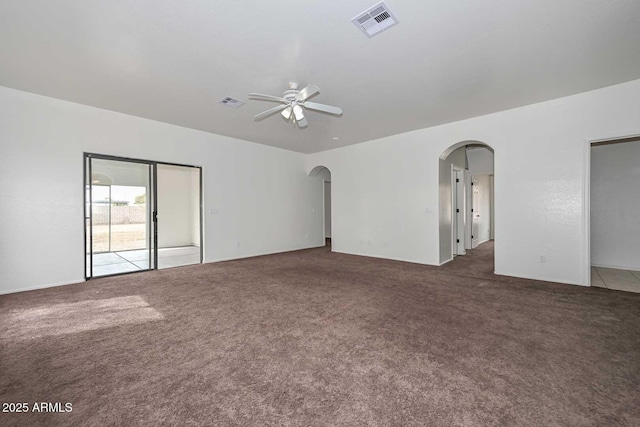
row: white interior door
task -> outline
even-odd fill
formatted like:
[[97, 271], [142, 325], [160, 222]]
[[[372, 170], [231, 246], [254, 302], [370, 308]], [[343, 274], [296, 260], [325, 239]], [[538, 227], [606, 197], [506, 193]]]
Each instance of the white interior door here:
[[479, 238], [479, 232], [480, 214], [481, 216], [480, 207], [480, 192], [481, 190], [477, 180], [472, 180], [472, 205], [471, 209], [472, 215], [471, 228], [471, 238], [472, 248], [476, 248], [478, 246]]

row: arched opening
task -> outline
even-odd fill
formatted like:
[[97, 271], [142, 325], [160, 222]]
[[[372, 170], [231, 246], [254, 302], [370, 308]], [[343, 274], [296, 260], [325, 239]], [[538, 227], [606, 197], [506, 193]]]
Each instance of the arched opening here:
[[318, 179], [322, 186], [322, 211], [325, 246], [331, 248], [332, 236], [332, 213], [331, 204], [332, 200], [331, 193], [331, 172], [326, 166], [317, 166], [309, 172], [309, 176], [318, 178]]
[[439, 229], [440, 265], [444, 264], [453, 260], [459, 256], [467, 255], [481, 246], [487, 258], [493, 260], [493, 241], [495, 233], [494, 208], [494, 149], [482, 141], [468, 140], [456, 143], [444, 150], [439, 159]]

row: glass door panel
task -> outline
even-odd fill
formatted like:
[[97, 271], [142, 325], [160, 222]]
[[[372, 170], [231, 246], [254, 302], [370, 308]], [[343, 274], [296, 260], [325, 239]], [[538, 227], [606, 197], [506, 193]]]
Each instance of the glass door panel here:
[[87, 230], [87, 278], [153, 269], [155, 264], [154, 259], [154, 224], [152, 215], [153, 197], [153, 163], [117, 159], [87, 154], [87, 171], [85, 181], [85, 219]]

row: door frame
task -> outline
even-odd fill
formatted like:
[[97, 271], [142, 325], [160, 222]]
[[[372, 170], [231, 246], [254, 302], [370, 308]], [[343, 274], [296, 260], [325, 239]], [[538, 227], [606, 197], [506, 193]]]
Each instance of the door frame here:
[[640, 138], [640, 129], [619, 133], [614, 135], [586, 138], [583, 144], [583, 216], [583, 228], [582, 233], [583, 237], [582, 248], [582, 252], [583, 274], [582, 281], [585, 286], [591, 286], [591, 223], [590, 218], [591, 204], [590, 199], [591, 189], [591, 152], [592, 144], [603, 142], [624, 142], [624, 140]]
[[[465, 242], [466, 237], [464, 232], [466, 221], [465, 215], [466, 187], [467, 174], [465, 169], [461, 167], [452, 164], [451, 167], [451, 259], [458, 255], [466, 255]], [[460, 219], [462, 222], [462, 233], [460, 233]], [[462, 201], [462, 207], [459, 207], [459, 201]], [[462, 195], [458, 194], [460, 189], [462, 190]]]
[[[199, 189], [198, 193], [199, 201], [199, 226], [200, 248], [200, 263], [203, 263], [204, 256], [203, 203], [203, 173], [201, 166], [159, 161], [147, 160], [126, 157], [87, 152], [83, 152], [83, 218], [84, 222], [83, 226], [84, 232], [84, 274], [85, 280], [89, 280], [93, 278], [93, 250], [88, 252], [88, 236], [91, 242], [93, 242], [92, 211], [92, 204], [87, 202], [87, 176], [91, 174], [91, 162], [87, 159], [97, 159], [126, 162], [145, 164], [150, 165], [150, 180], [151, 194], [153, 201], [150, 211], [152, 223], [152, 227], [149, 239], [150, 255], [153, 254], [153, 266], [145, 270], [119, 273], [99, 276], [100, 277], [108, 277], [129, 274], [158, 269], [158, 248], [157, 244], [158, 240], [157, 205], [157, 165], [166, 165], [199, 169]], [[89, 232], [87, 236], [87, 220], [89, 220]], [[89, 191], [89, 202], [91, 199], [91, 188]], [[91, 275], [86, 275], [89, 270]], [[87, 265], [87, 259], [89, 259], [89, 265]]]
[[[327, 217], [326, 194], [327, 182], [331, 187], [331, 181], [326, 181], [323, 177], [322, 182], [322, 191], [323, 195], [322, 202], [323, 200], [322, 208], [323, 226], [322, 224], [323, 230], [323, 243], [326, 247], [326, 231]], [[331, 209], [329, 212], [329, 223], [331, 220]], [[331, 198], [330, 201], [331, 203]]]

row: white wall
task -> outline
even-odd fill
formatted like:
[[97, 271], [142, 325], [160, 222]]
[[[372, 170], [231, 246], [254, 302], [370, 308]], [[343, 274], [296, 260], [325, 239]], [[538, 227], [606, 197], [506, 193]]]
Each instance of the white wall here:
[[324, 181], [324, 208], [325, 230], [325, 238], [331, 238], [331, 182]]
[[[323, 164], [332, 171], [333, 219], [333, 251], [383, 257], [428, 264], [438, 264], [440, 259], [438, 207], [439, 157], [448, 147], [462, 141], [476, 140], [489, 144], [495, 151], [495, 236], [496, 272], [500, 274], [576, 284], [587, 284], [589, 268], [585, 207], [587, 139], [640, 134], [640, 79], [628, 83], [462, 121], [392, 136], [351, 146], [309, 155], [307, 169]], [[546, 255], [547, 263], [539, 263], [540, 255]]]
[[[198, 183], [193, 183], [193, 175], [198, 173], [196, 168], [159, 164], [157, 168], [157, 196], [158, 218], [158, 248], [188, 246], [199, 242], [199, 220], [197, 208], [199, 198]], [[194, 235], [198, 237], [194, 241]]]
[[494, 156], [493, 151], [485, 147], [468, 147], [466, 152], [468, 161], [468, 169], [471, 174], [488, 173], [493, 173], [494, 169]]
[[591, 154], [591, 263], [595, 266], [640, 270], [640, 141], [598, 146], [593, 146]]
[[[84, 277], [83, 204], [83, 152], [89, 152], [202, 166], [205, 212], [205, 261], [213, 261], [324, 245], [322, 230], [322, 186], [307, 175], [303, 154], [125, 115], [0, 87], [0, 293], [81, 281]], [[217, 209], [217, 213], [208, 214], [209, 209]]]

